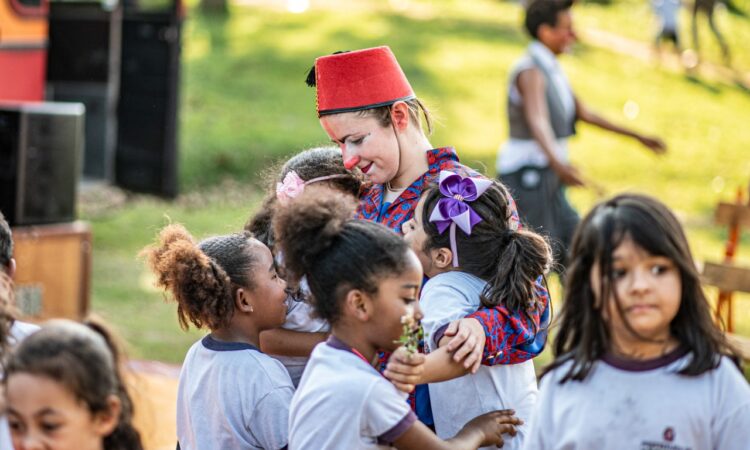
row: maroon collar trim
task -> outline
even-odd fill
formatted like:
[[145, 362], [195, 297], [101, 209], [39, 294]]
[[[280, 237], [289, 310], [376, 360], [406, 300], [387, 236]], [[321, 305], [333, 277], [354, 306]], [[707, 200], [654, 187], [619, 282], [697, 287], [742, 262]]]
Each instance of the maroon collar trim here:
[[670, 352], [656, 358], [645, 360], [638, 360], [630, 359], [615, 355], [611, 353], [607, 353], [602, 357], [602, 361], [611, 366], [618, 369], [631, 372], [640, 372], [653, 370], [667, 366], [685, 356], [690, 351], [685, 347], [681, 345]]

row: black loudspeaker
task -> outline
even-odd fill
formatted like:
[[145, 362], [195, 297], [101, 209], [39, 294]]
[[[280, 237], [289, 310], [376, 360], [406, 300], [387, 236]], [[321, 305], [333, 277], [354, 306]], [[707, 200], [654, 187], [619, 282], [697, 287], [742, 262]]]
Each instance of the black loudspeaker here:
[[115, 179], [116, 184], [128, 189], [172, 198], [178, 194], [177, 133], [182, 20], [179, 2], [166, 2], [163, 9], [138, 9], [137, 4], [125, 3], [122, 27], [122, 46]]
[[76, 198], [81, 156], [84, 144], [84, 123], [85, 107], [79, 103], [44, 103], [0, 104], [0, 209], [11, 225], [29, 225], [73, 221], [76, 215]]
[[102, 3], [74, 1], [51, 1], [49, 7], [49, 42], [47, 56], [47, 99], [64, 102], [82, 102], [86, 107], [86, 145], [83, 161], [83, 175], [90, 178], [112, 180], [117, 131], [116, 111], [119, 88], [122, 8], [115, 2], [112, 10], [104, 9]]

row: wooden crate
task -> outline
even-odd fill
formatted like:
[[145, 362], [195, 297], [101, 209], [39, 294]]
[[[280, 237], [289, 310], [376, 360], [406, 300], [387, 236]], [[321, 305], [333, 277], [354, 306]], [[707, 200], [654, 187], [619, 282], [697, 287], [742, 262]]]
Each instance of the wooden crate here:
[[49, 225], [14, 227], [12, 230], [14, 242], [14, 257], [17, 263], [17, 269], [14, 278], [16, 286], [16, 302], [24, 317], [33, 320], [42, 320], [50, 318], [60, 318], [81, 319], [87, 314], [89, 306], [92, 250], [91, 226], [85, 222], [74, 222]]

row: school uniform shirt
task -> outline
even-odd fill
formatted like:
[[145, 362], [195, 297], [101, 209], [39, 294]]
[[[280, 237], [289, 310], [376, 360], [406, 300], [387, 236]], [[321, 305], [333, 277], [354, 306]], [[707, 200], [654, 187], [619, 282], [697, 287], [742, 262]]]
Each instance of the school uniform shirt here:
[[[40, 327], [34, 324], [22, 322], [17, 320], [13, 322], [9, 334], [8, 341], [11, 346], [15, 346], [28, 336], [39, 329]], [[0, 449], [12, 449], [13, 447], [9, 428], [6, 415], [0, 415]], [[0, 381], [3, 378], [2, 367], [0, 367]]]
[[722, 357], [719, 367], [698, 376], [688, 377], [676, 373], [687, 364], [691, 355], [684, 350], [678, 349], [662, 357], [646, 361], [627, 361], [610, 356], [596, 362], [586, 379], [582, 381], [568, 381], [561, 385], [559, 381], [569, 369], [571, 362], [566, 363], [544, 376], [541, 382], [540, 397], [525, 448], [529, 450], [563, 449], [652, 450], [747, 450], [750, 446], [750, 387], [736, 366], [727, 357]]
[[185, 358], [180, 375], [177, 400], [177, 434], [181, 450], [230, 449], [280, 449], [286, 447], [288, 440], [288, 412], [294, 388], [287, 372], [281, 363], [259, 351], [256, 347], [245, 343], [219, 341], [207, 335], [190, 348]]
[[[282, 328], [289, 330], [303, 332], [328, 332], [330, 328], [328, 322], [314, 316], [314, 310], [311, 304], [301, 301], [296, 301], [288, 298], [287, 305], [288, 306], [286, 320]], [[287, 370], [294, 386], [298, 385], [309, 358], [304, 356], [292, 356], [270, 355], [282, 363]]]
[[405, 394], [401, 393], [366, 361], [352, 349], [332, 335], [327, 342], [317, 345], [312, 354], [291, 404], [290, 417], [289, 450], [323, 449], [330, 450], [361, 450], [390, 449], [395, 441], [415, 423], [416, 417], [405, 401]]
[[[328, 322], [315, 316], [313, 306], [305, 301], [298, 299], [291, 295], [288, 295], [286, 300], [287, 308], [286, 320], [281, 328], [298, 332], [328, 332], [330, 329]], [[298, 386], [300, 379], [308, 361], [309, 357], [303, 356], [285, 356], [272, 354], [271, 356], [281, 362], [287, 370], [295, 388]], [[309, 297], [310, 292], [306, 277], [302, 277], [299, 282], [299, 288], [303, 293], [303, 297]], [[283, 254], [280, 250], [275, 256], [276, 263], [280, 266], [283, 266], [284, 260]]]
[[12, 325], [10, 331], [8, 339], [11, 346], [17, 345], [23, 340], [27, 337], [40, 329], [38, 325], [21, 321], [15, 320]]
[[[509, 365], [481, 366], [476, 374], [470, 374], [448, 381], [429, 384], [429, 389], [436, 432], [443, 440], [452, 437], [469, 421], [475, 417], [488, 412], [501, 409], [514, 409], [518, 417], [528, 423], [537, 397], [537, 382], [532, 360], [528, 360], [522, 363]], [[423, 314], [422, 325], [426, 334], [425, 347], [430, 353], [437, 350], [439, 341], [449, 323], [476, 311], [480, 304], [480, 296], [487, 283], [476, 276], [464, 272], [452, 271], [437, 275], [426, 282], [420, 296], [420, 308]], [[520, 449], [527, 433], [527, 425], [518, 426], [518, 435], [506, 437], [503, 449]], [[519, 334], [512, 334], [505, 339], [515, 339]]]

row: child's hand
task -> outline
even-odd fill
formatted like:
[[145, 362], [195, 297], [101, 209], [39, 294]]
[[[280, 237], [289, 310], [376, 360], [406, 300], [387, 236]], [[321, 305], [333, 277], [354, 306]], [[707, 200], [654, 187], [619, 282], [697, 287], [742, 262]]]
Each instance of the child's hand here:
[[424, 369], [425, 358], [423, 354], [417, 353], [410, 353], [402, 346], [392, 353], [383, 375], [391, 381], [396, 388], [406, 393], [411, 393], [419, 382], [423, 373]]
[[464, 368], [471, 371], [471, 373], [476, 373], [481, 364], [486, 338], [483, 327], [478, 320], [471, 318], [464, 318], [450, 323], [443, 336], [452, 338], [447, 345], [448, 352], [455, 352], [452, 359], [457, 363], [463, 361]]
[[507, 434], [511, 436], [516, 436], [516, 426], [522, 425], [523, 421], [514, 415], [515, 411], [511, 410], [500, 410], [487, 413], [474, 418], [465, 425], [460, 433], [467, 433], [478, 432], [482, 434], [483, 438], [481, 446], [493, 446], [502, 447], [504, 443], [503, 434]]

